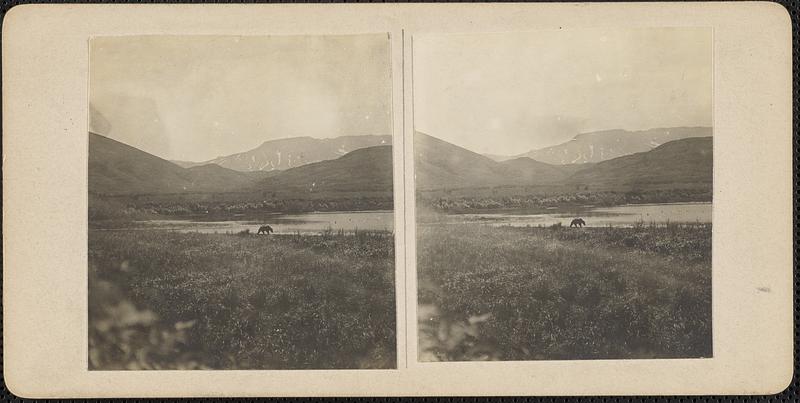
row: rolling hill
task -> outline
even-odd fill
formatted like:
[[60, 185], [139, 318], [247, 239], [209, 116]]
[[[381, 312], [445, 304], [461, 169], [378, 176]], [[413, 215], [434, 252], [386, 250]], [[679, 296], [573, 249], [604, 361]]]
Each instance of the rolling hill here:
[[608, 187], [643, 187], [657, 185], [711, 185], [713, 178], [713, 137], [698, 137], [671, 141], [646, 152], [637, 153], [601, 162], [577, 172], [569, 177], [568, 182], [578, 184], [590, 184]]
[[687, 138], [712, 136], [712, 129], [708, 127], [674, 127], [670, 128], [660, 128], [641, 131], [609, 130], [579, 134], [569, 141], [558, 145], [532, 151], [513, 157], [506, 157], [493, 155], [489, 157], [500, 161], [520, 157], [528, 157], [538, 161], [554, 164], [578, 164], [604, 161], [635, 153], [647, 151], [671, 141]]
[[353, 192], [368, 191], [391, 192], [393, 185], [392, 147], [388, 145], [363, 148], [356, 150], [336, 159], [313, 163], [286, 170], [274, 176], [259, 181], [255, 186], [256, 190], [280, 191], [298, 193], [341, 192]]
[[415, 174], [417, 188], [422, 190], [445, 188], [481, 187], [486, 186], [537, 184], [551, 183], [565, 179], [568, 175], [568, 169], [544, 163], [525, 157], [518, 158], [502, 162], [495, 161], [487, 157], [420, 132], [416, 132], [414, 140]]
[[415, 175], [418, 188], [425, 189], [447, 187], [464, 187], [479, 186], [489, 183], [498, 183], [503, 181], [507, 171], [501, 164], [481, 155], [420, 132], [416, 132], [414, 140]]
[[636, 153], [596, 163], [557, 165], [540, 162], [527, 157], [522, 157], [500, 162], [422, 133], [415, 133], [415, 164], [417, 189], [426, 190], [507, 186], [562, 185], [567, 189], [578, 185], [607, 189], [628, 189], [632, 187], [665, 186], [683, 187], [688, 186], [710, 186], [712, 181], [713, 150], [711, 137], [692, 137], [668, 142], [645, 152]]
[[[277, 192], [294, 197], [334, 192], [392, 192], [392, 147], [387, 145], [361, 148], [334, 159], [316, 162], [285, 170], [244, 172], [236, 171], [214, 164], [208, 164], [186, 168], [106, 137], [89, 132], [89, 193], [113, 195], [136, 194], [259, 192]], [[712, 137], [694, 137], [671, 141], [646, 151], [591, 164], [554, 165], [523, 157], [500, 162], [422, 133], [416, 133], [414, 150], [417, 190], [484, 188], [502, 186], [561, 186], [565, 188], [620, 189], [659, 187], [711, 186], [713, 154]]]
[[215, 165], [206, 165], [189, 168], [184, 168], [168, 161], [117, 141], [94, 133], [89, 133], [89, 145], [88, 184], [90, 193], [111, 195], [132, 194], [200, 192], [223, 192], [251, 185], [264, 177], [263, 175], [238, 172]]
[[176, 164], [186, 168], [202, 165], [215, 164], [225, 168], [243, 172], [283, 170], [321, 161], [336, 159], [352, 151], [368, 147], [392, 144], [391, 136], [385, 135], [362, 135], [320, 139], [309, 137], [297, 137], [267, 141], [255, 149], [226, 156], [222, 156], [205, 162], [171, 161]]
[[194, 166], [186, 169], [191, 172], [194, 183], [200, 184], [201, 188], [215, 191], [238, 190], [252, 185], [258, 181], [278, 174], [282, 171], [265, 171], [241, 172], [228, 169], [215, 164], [205, 164], [207, 165]]
[[309, 193], [330, 192], [366, 192], [371, 191], [392, 192], [392, 149], [391, 145], [362, 148], [335, 159], [317, 162], [285, 170], [242, 172], [233, 170], [214, 164], [207, 164], [185, 168], [163, 159], [101, 135], [89, 133], [89, 193], [108, 195], [161, 194], [196, 192], [214, 193], [279, 191], [296, 196]]
[[519, 157], [517, 158], [501, 162], [499, 163], [511, 172], [508, 173], [513, 176], [515, 183], [518, 181], [524, 185], [539, 184], [547, 184], [558, 183], [564, 181], [575, 171], [576, 165], [554, 165], [541, 162], [532, 159], [528, 157]]

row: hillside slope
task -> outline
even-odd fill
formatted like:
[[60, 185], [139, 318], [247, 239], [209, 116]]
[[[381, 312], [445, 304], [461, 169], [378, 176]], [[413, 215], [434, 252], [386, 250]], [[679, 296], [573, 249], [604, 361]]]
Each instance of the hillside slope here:
[[89, 133], [88, 187], [90, 193], [111, 195], [198, 192], [223, 192], [249, 186], [264, 177], [262, 176], [239, 172], [213, 165], [205, 165], [186, 169], [173, 163], [120, 142], [94, 133]]
[[561, 182], [568, 178], [575, 169], [576, 165], [555, 165], [545, 163], [526, 157], [517, 158], [500, 162], [500, 164], [508, 169], [510, 174], [514, 176], [514, 183], [519, 183], [524, 185], [549, 184]]
[[495, 161], [485, 156], [441, 140], [423, 133], [417, 132], [414, 139], [415, 175], [417, 188], [422, 190], [448, 188], [481, 187], [507, 185], [529, 185], [548, 184], [564, 180], [573, 169], [540, 162], [526, 157], [522, 157], [502, 162]]
[[651, 186], [666, 187], [670, 186], [681, 187], [711, 184], [713, 159], [712, 137], [691, 137], [668, 142], [648, 151], [633, 154], [596, 163], [557, 165], [540, 162], [527, 157], [521, 157], [501, 162], [494, 161], [487, 157], [418, 132], [415, 136], [415, 170], [417, 189], [424, 190], [478, 188], [505, 186], [555, 186], [601, 188], [609, 190]]
[[677, 185], [702, 184], [711, 185], [713, 178], [713, 137], [698, 137], [672, 141], [659, 146], [650, 151], [638, 153], [601, 162], [581, 170], [570, 176], [568, 183], [598, 185], [616, 187], [659, 185]]
[[174, 163], [187, 168], [200, 165], [215, 164], [225, 168], [243, 172], [283, 170], [321, 161], [336, 159], [352, 151], [368, 147], [392, 144], [391, 136], [385, 135], [363, 135], [361, 136], [345, 136], [320, 139], [309, 137], [297, 137], [267, 141], [255, 149], [226, 156], [222, 156], [208, 161], [198, 163], [185, 161], [173, 161]]
[[461, 187], [480, 186], [497, 183], [503, 181], [507, 171], [502, 165], [484, 156], [420, 132], [415, 132], [414, 144], [415, 173], [417, 188], [423, 189], [447, 187]]
[[[558, 145], [528, 152], [515, 157], [527, 157], [539, 161], [552, 164], [578, 164], [604, 161], [635, 153], [647, 151], [671, 141], [687, 138], [712, 136], [712, 129], [708, 127], [674, 127], [670, 128], [660, 128], [641, 131], [611, 130], [579, 134], [569, 141]], [[506, 160], [514, 157], [491, 156], [497, 160]]]
[[158, 193], [181, 192], [191, 187], [193, 176], [191, 172], [170, 162], [115, 140], [93, 133], [89, 133], [88, 171], [89, 193], [109, 194]]
[[363, 148], [351, 152], [337, 159], [313, 163], [286, 170], [272, 177], [261, 180], [255, 185], [255, 189], [261, 191], [291, 191], [303, 193], [328, 192], [391, 191], [393, 186], [392, 177], [393, 168], [392, 161], [392, 147], [387, 145]]

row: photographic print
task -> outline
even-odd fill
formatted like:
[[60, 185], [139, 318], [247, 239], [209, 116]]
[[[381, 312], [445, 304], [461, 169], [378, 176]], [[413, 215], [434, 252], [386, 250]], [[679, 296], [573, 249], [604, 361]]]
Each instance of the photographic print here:
[[713, 168], [712, 111], [712, 30], [708, 28], [646, 28], [638, 29], [562, 29], [510, 33], [415, 35], [413, 39], [413, 96], [419, 361], [636, 359], [712, 357], [712, 196]]
[[89, 370], [188, 369], [376, 369], [396, 367], [396, 334], [390, 38], [385, 34], [306, 36], [141, 36], [94, 37], [89, 41], [88, 226]]
[[3, 22], [3, 374], [9, 393], [27, 399], [273, 397], [736, 395], [778, 393], [792, 383], [794, 370], [792, 172], [792, 25], [784, 6], [772, 3], [665, 3], [641, 4], [576, 4], [212, 5], [26, 5], [10, 8]]

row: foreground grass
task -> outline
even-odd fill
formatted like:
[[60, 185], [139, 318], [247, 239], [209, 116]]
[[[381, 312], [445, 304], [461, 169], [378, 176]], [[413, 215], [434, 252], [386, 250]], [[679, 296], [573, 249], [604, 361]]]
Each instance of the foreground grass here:
[[620, 228], [524, 228], [496, 227], [468, 224], [419, 226], [417, 247], [419, 284], [421, 358], [425, 360], [466, 360], [601, 359], [711, 357], [711, 225]]
[[395, 366], [394, 240], [390, 234], [260, 236], [248, 235], [184, 234], [158, 231], [89, 231], [89, 279], [90, 369], [178, 369], [205, 368], [223, 369], [324, 368], [391, 368]]

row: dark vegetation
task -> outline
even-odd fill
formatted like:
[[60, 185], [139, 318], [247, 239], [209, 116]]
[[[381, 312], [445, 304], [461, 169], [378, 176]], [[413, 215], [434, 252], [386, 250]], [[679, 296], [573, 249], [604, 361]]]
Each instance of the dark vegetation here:
[[677, 358], [711, 356], [711, 224], [636, 225], [632, 228], [515, 228], [462, 224], [422, 226], [417, 229], [420, 319], [421, 358], [431, 360], [503, 360]]
[[234, 235], [189, 234], [158, 231], [113, 231], [91, 230], [89, 236], [89, 369], [245, 369], [392, 368], [395, 364], [394, 240], [391, 234], [362, 231], [350, 234], [328, 232], [321, 235], [258, 236], [245, 232]]
[[243, 214], [316, 212], [385, 210], [393, 210], [393, 202], [392, 198], [374, 197], [366, 197], [339, 199], [281, 199], [257, 201], [209, 201], [178, 198], [171, 200], [162, 198], [158, 200], [151, 201], [122, 196], [114, 197], [89, 195], [89, 222], [92, 227], [112, 228], [132, 225], [134, 221], [153, 219], [166, 219], [177, 216], [190, 216], [196, 218], [206, 218], [210, 220], [229, 219], [234, 215]]
[[484, 189], [485, 196], [474, 190], [469, 191], [474, 196], [463, 196], [456, 192], [438, 193], [418, 193], [417, 205], [422, 208], [442, 212], [463, 212], [500, 209], [522, 209], [534, 211], [557, 207], [601, 206], [605, 207], [632, 204], [688, 202], [710, 202], [712, 198], [711, 190], [706, 188], [694, 189], [659, 189], [644, 191], [588, 191], [580, 190], [569, 192], [540, 193], [528, 192], [519, 188], [501, 188], [499, 189]]

